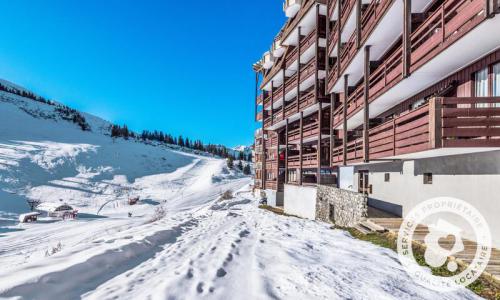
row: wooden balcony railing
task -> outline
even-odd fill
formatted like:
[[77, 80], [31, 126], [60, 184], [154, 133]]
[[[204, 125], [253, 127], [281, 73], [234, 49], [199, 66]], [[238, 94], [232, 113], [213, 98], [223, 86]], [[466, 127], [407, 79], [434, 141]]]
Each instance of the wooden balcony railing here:
[[442, 113], [441, 111], [442, 121], [441, 125], [442, 131], [442, 147], [500, 147], [500, 97], [490, 97], [486, 98], [474, 97], [463, 97], [461, 98], [437, 98], [436, 101], [440, 101], [442, 106]]
[[296, 73], [290, 77], [286, 80], [285, 87], [285, 93], [288, 93], [295, 88], [296, 88], [297, 84], [297, 73]]
[[348, 98], [347, 109], [347, 114], [349, 115], [353, 113], [358, 110], [358, 108], [362, 107], [363, 105], [364, 88], [363, 84], [360, 84], [355, 90], [355, 91], [350, 94]]
[[308, 35], [303, 38], [302, 39], [300, 43], [302, 52], [306, 51], [308, 48], [316, 42], [316, 30], [312, 30]]
[[280, 107], [277, 112], [274, 113], [273, 118], [274, 116], [273, 123], [274, 124], [275, 124], [283, 120], [284, 119], [283, 112]]
[[[318, 164], [317, 153], [309, 153], [307, 154], [303, 154], [302, 157], [302, 167], [304, 168], [308, 168], [317, 167]], [[300, 155], [295, 155], [297, 156], [289, 156], [288, 159], [288, 167], [291, 168], [295, 168], [300, 167]]]
[[314, 90], [306, 94], [302, 96], [301, 95], [299, 106], [299, 111], [301, 111], [307, 108], [316, 103], [315, 95]]
[[376, 26], [379, 21], [393, 2], [392, 0], [373, 0], [368, 6], [366, 10], [362, 13], [361, 20], [361, 45], [366, 41], [373, 30]]
[[261, 111], [257, 113], [256, 116], [256, 121], [260, 121], [259, 122], [263, 120], [263, 111]]
[[337, 22], [330, 32], [330, 34], [328, 42], [328, 54], [330, 54], [333, 50], [337, 44], [338, 34], [337, 25], [338, 27], [338, 22]]
[[[347, 144], [347, 164], [359, 162], [363, 159], [363, 143], [362, 138], [359, 138], [353, 141], [352, 141]], [[331, 154], [332, 156], [332, 165], [340, 165], [343, 161], [343, 146], [340, 146], [333, 149]]]
[[398, 47], [394, 53], [390, 57], [385, 60], [383, 64], [378, 67], [369, 77], [370, 99], [373, 99], [377, 97], [388, 89], [392, 87], [397, 83], [401, 81], [403, 77], [402, 70], [403, 59], [402, 52], [402, 47]]
[[[411, 48], [410, 71], [413, 72], [433, 58], [480, 23], [486, 18], [485, 11], [486, 1], [478, 0], [445, 0], [442, 5], [429, 16], [410, 36]], [[398, 83], [403, 79], [403, 47], [399, 47], [375, 70], [369, 77], [370, 102]], [[370, 3], [361, 16], [361, 43], [364, 43], [379, 21], [393, 2], [389, 0], [378, 0]], [[344, 72], [357, 52], [355, 45], [355, 32], [340, 51], [341, 67], [340, 73]], [[332, 68], [328, 75], [328, 87], [330, 90], [338, 79], [337, 68]], [[348, 9], [344, 5], [343, 10]]]
[[480, 22], [485, 19], [485, 1], [479, 0], [446, 0], [441, 7], [425, 20], [411, 36], [411, 71], [416, 69], [435, 56], [445, 48], [469, 31]]
[[256, 104], [259, 105], [259, 104], [263, 104], [264, 96], [264, 94], [262, 93], [258, 95], [256, 100]]
[[[302, 133], [303, 139], [309, 138], [314, 136], [318, 136], [319, 132], [318, 121], [311, 123], [304, 126], [303, 127]], [[296, 142], [300, 140], [300, 128], [299, 128], [289, 131], [288, 136], [288, 141], [291, 142]]]
[[266, 180], [265, 183], [265, 187], [266, 189], [277, 190], [277, 181], [275, 180]]
[[328, 17], [330, 20], [334, 12], [337, 2], [336, 0], [329, 0], [327, 1], [328, 13]]
[[268, 94], [266, 98], [264, 98], [263, 103], [264, 108], [267, 109], [268, 109], [271, 103], [271, 98], [270, 94], [272, 93], [268, 93]]
[[342, 28], [343, 28], [347, 21], [347, 20], [351, 13], [355, 5], [356, 1], [357, 0], [342, 0], [340, 10], [341, 8], [341, 24]]
[[297, 105], [297, 101], [293, 100], [286, 105], [285, 110], [285, 117], [289, 117], [298, 112]]
[[295, 47], [287, 53], [286, 58], [286, 68], [289, 68], [298, 58], [298, 47]]
[[356, 54], [357, 53], [356, 42], [356, 32], [353, 32], [350, 37], [347, 43], [346, 43], [342, 46], [340, 50], [341, 68], [341, 73], [346, 69], [349, 64]]

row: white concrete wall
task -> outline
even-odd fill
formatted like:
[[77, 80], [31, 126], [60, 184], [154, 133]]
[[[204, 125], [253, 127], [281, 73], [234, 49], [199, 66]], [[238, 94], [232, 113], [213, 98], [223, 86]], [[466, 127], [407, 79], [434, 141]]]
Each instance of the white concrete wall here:
[[[369, 183], [373, 185], [373, 193], [368, 196], [374, 199], [402, 206], [402, 213], [405, 217], [410, 210], [423, 201], [437, 197], [454, 197], [465, 201], [473, 205], [485, 218], [491, 230], [495, 246], [500, 248], [500, 173], [494, 168], [500, 168], [500, 152], [495, 157], [490, 154], [484, 156], [483, 166], [478, 165], [478, 160], [482, 157], [478, 155], [467, 157], [449, 157], [424, 161], [408, 161], [391, 164], [364, 166], [357, 169], [370, 169], [369, 178]], [[433, 184], [423, 184], [423, 173], [433, 173]], [[390, 173], [390, 182], [384, 182], [385, 173]], [[464, 237], [472, 237], [471, 232], [466, 232]], [[355, 183], [359, 174], [355, 173]], [[477, 170], [474, 170], [473, 164], [477, 166]], [[393, 166], [399, 163], [399, 167]]]
[[313, 220], [316, 218], [316, 203], [317, 189], [316, 187], [312, 187], [289, 185], [284, 185], [284, 211], [285, 213]]
[[354, 167], [346, 166], [348, 167], [339, 167], [339, 188], [346, 190], [355, 191], [354, 171]]
[[267, 203], [269, 206], [273, 206], [275, 207], [279, 206], [283, 206], [283, 192], [277, 192], [274, 190], [266, 189], [265, 191], [267, 199]]

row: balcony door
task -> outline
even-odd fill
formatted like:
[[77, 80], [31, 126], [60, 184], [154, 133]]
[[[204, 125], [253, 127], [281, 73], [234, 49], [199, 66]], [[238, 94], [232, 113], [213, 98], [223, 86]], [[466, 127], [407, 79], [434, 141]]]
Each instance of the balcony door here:
[[494, 65], [492, 69], [493, 85], [493, 94], [492, 96], [496, 97], [500, 97], [500, 63], [498, 63]]

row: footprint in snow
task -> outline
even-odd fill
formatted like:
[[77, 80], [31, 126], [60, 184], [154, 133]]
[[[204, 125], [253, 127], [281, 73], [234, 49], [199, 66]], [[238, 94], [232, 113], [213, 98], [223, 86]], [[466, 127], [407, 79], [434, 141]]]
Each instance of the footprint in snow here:
[[220, 278], [225, 276], [227, 273], [223, 268], [219, 268], [217, 271], [216, 276]]
[[198, 293], [201, 293], [199, 294], [203, 293], [204, 289], [203, 291], [204, 284], [205, 283], [202, 282], [198, 283], [197, 288], [196, 288]]

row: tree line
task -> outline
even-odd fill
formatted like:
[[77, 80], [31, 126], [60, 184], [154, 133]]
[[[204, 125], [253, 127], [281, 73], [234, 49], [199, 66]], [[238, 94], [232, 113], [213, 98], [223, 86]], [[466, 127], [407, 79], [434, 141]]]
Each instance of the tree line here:
[[27, 98], [43, 103], [51, 105], [55, 105], [56, 104], [52, 101], [40, 96], [35, 95], [34, 93], [23, 90], [21, 90], [14, 88], [9, 87], [1, 83], [0, 84], [0, 91], [2, 91], [13, 94], [23, 97]]
[[181, 135], [177, 137], [167, 133], [157, 130], [151, 131], [145, 130], [138, 134], [132, 131], [124, 124], [123, 126], [117, 125], [111, 125], [111, 137], [115, 138], [117, 137], [121, 137], [125, 139], [135, 139], [145, 141], [154, 141], [159, 143], [173, 145], [198, 151], [207, 153], [224, 158], [229, 158], [248, 161], [252, 161], [252, 157], [251, 153], [247, 155], [240, 151], [236, 153], [232, 153], [227, 147], [220, 145], [210, 144], [205, 144], [200, 140], [195, 140]]

